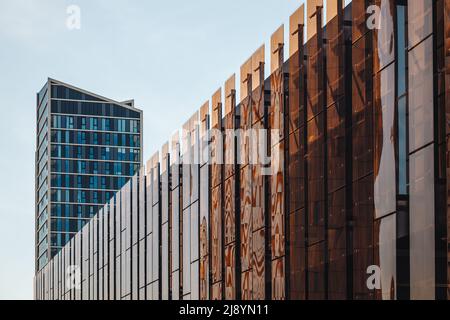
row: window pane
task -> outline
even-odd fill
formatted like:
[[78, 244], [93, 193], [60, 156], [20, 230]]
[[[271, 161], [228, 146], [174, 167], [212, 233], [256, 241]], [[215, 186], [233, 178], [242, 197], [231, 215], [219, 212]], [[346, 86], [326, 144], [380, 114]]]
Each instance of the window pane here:
[[393, 214], [382, 219], [376, 222], [374, 227], [375, 247], [375, 264], [379, 266], [381, 270], [381, 299], [386, 300], [394, 300], [396, 297], [396, 226], [396, 214]]
[[432, 33], [432, 16], [433, 0], [412, 0], [414, 1], [409, 1], [410, 5], [408, 5], [408, 32], [409, 48], [413, 47], [425, 38]]
[[433, 42], [431, 37], [409, 52], [409, 125], [410, 147], [410, 153], [433, 141], [433, 51]]
[[394, 135], [395, 129], [395, 63], [391, 65], [379, 73], [375, 78], [374, 88], [375, 110], [375, 183], [374, 190], [376, 218], [386, 215], [395, 211], [396, 207], [396, 168], [395, 145], [395, 139]]
[[435, 219], [434, 212], [435, 208], [434, 197], [434, 146], [432, 145], [410, 156], [410, 259], [411, 299], [434, 299], [435, 295], [434, 285], [435, 281]]

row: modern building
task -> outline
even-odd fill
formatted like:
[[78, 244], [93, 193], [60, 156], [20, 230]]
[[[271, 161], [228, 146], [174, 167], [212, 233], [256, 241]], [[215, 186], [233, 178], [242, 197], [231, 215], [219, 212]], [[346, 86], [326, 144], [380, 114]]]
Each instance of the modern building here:
[[41, 91], [37, 95], [36, 202], [36, 271], [41, 270], [69, 241], [125, 184], [136, 173], [142, 162], [142, 111], [134, 107], [134, 101], [117, 102], [49, 78]]
[[[341, 0], [309, 0], [290, 17], [288, 51], [282, 26], [272, 35], [270, 47], [270, 64], [266, 64], [264, 45], [241, 66], [240, 77], [232, 76], [184, 126], [181, 135], [177, 134], [131, 179], [35, 278], [36, 299], [223, 299], [227, 300], [296, 299], [449, 299], [449, 213], [450, 169], [448, 113], [450, 109], [450, 0], [408, 0], [353, 1], [344, 8]], [[269, 132], [270, 139], [261, 139]]]

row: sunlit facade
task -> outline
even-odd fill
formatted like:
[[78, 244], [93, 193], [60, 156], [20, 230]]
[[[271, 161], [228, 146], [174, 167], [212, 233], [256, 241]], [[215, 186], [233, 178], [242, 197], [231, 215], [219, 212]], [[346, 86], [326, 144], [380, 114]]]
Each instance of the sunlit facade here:
[[[449, 299], [448, 193], [450, 189], [447, 112], [450, 108], [450, 1], [414, 0], [353, 1], [343, 9], [343, 1], [328, 0], [325, 8], [321, 0], [309, 0], [291, 16], [286, 41], [283, 25], [271, 36], [269, 64], [265, 63], [265, 46], [261, 47], [242, 65], [239, 77], [233, 76], [183, 126], [181, 134], [176, 134], [98, 213], [35, 278], [36, 299], [145, 300], [217, 300], [430, 299]], [[73, 265], [79, 272], [79, 287], [65, 283], [68, 270]], [[251, 161], [255, 154], [264, 154], [269, 161]], [[269, 139], [257, 144], [263, 132], [270, 132]], [[251, 131], [257, 136], [244, 134]]]
[[110, 100], [52, 79], [49, 79], [38, 95], [37, 119], [36, 184], [36, 267], [38, 271], [66, 245], [71, 238], [113, 197], [138, 170], [141, 165], [142, 145], [142, 111], [133, 107], [133, 100], [121, 103]]

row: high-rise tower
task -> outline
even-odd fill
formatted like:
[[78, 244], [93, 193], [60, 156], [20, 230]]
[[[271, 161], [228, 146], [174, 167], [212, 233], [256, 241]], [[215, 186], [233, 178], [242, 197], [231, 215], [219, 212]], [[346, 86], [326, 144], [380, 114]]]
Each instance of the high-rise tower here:
[[135, 173], [142, 164], [142, 111], [134, 107], [134, 101], [117, 102], [49, 78], [41, 91], [37, 95], [36, 182], [36, 269], [40, 270], [83, 226]]

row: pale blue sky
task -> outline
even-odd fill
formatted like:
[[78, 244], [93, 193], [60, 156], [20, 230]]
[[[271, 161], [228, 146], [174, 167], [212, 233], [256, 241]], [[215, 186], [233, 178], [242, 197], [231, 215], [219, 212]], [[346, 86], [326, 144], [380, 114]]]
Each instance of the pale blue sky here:
[[[171, 0], [160, 1], [137, 0], [0, 0], [0, 151], [0, 295], [0, 299], [31, 299], [34, 268], [34, 163], [35, 141], [35, 94], [41, 88], [48, 76], [116, 100], [135, 99], [136, 105], [144, 110], [144, 141], [145, 159], [149, 158], [211, 95], [233, 73], [238, 71], [241, 64], [263, 43], [267, 44], [271, 34], [284, 22], [287, 27], [289, 17], [303, 1], [297, 0], [198, 0], [191, 1]], [[81, 30], [69, 31], [66, 27], [67, 7], [73, 4], [81, 7]]]

